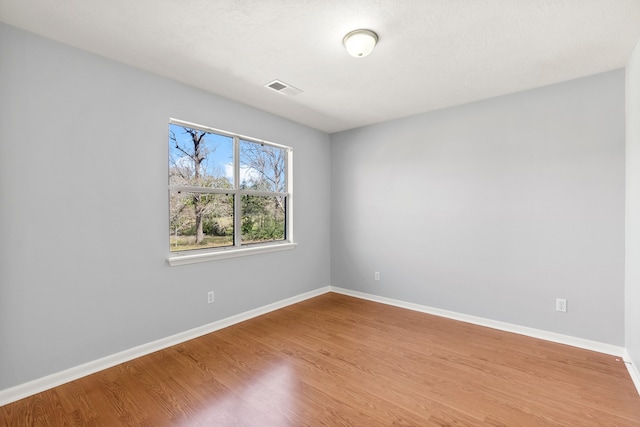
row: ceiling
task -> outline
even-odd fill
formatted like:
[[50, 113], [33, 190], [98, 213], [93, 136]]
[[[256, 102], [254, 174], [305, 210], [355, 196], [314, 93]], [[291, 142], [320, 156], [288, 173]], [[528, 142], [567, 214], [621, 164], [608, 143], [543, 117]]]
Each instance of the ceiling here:
[[[330, 133], [551, 84], [624, 67], [640, 35], [640, 0], [205, 0], [0, 0], [0, 21], [130, 65], [131, 65]], [[358, 28], [368, 28], [379, 34], [379, 44], [367, 58], [350, 57], [341, 44], [345, 33]], [[303, 91], [290, 97], [263, 87], [277, 78]]]

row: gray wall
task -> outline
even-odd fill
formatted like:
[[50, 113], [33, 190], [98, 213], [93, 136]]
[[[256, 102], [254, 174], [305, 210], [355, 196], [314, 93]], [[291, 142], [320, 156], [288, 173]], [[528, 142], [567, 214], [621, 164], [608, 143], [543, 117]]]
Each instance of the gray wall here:
[[[329, 135], [200, 91], [0, 24], [0, 390], [223, 318], [330, 284], [329, 239], [330, 142]], [[178, 267], [168, 267], [167, 127], [169, 116], [294, 146], [295, 234], [299, 246], [294, 250]], [[216, 302], [209, 306], [206, 301], [207, 290], [216, 290]]]
[[[332, 136], [331, 239], [332, 284], [349, 289], [615, 345], [624, 345], [624, 185], [625, 173], [624, 70], [616, 71], [538, 89], [344, 132]], [[555, 311], [556, 296], [568, 299], [568, 314]], [[374, 281], [374, 271], [380, 271], [380, 281]]]
[[626, 175], [626, 258], [626, 290], [625, 331], [626, 339], [625, 343], [627, 350], [631, 357], [636, 369], [640, 369], [640, 42], [636, 47], [627, 66], [626, 83], [626, 117], [627, 131], [626, 158], [627, 162]]

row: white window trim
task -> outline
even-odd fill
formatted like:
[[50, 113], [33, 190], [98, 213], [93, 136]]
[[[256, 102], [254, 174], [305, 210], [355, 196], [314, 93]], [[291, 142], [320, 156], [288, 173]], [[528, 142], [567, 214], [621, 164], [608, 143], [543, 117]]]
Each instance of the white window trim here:
[[244, 256], [288, 250], [293, 249], [297, 246], [297, 243], [288, 242], [278, 243], [260, 244], [256, 246], [251, 246], [239, 248], [232, 247], [222, 248], [218, 248], [214, 250], [203, 250], [197, 253], [194, 250], [187, 254], [172, 255], [167, 260], [170, 266], [177, 266], [197, 263]]
[[[286, 241], [257, 243], [244, 246], [238, 245], [239, 234], [235, 234], [234, 246], [177, 252], [171, 252], [167, 258], [169, 266], [177, 266], [252, 255], [275, 252], [294, 249], [298, 244], [293, 241], [293, 149], [290, 147], [250, 137], [200, 125], [177, 119], [170, 118], [169, 123], [238, 138], [248, 141], [284, 149], [288, 159], [285, 163], [286, 183], [286, 192], [282, 193], [247, 190], [214, 189], [197, 187], [174, 187], [173, 190], [194, 191], [209, 193], [229, 194], [233, 193], [238, 196], [242, 194], [265, 195], [263, 196], [287, 195], [286, 222]], [[237, 202], [235, 215], [240, 215], [240, 204]], [[240, 176], [234, 176], [234, 182], [238, 182]], [[235, 152], [234, 158], [239, 159], [239, 153]], [[239, 144], [235, 144], [234, 150], [239, 150]], [[238, 169], [233, 172], [237, 175]]]

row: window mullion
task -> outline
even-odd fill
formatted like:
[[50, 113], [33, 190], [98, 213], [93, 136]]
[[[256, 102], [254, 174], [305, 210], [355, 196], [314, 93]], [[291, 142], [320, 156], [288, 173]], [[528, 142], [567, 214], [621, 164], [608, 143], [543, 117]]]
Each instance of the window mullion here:
[[237, 190], [233, 189], [223, 188], [200, 187], [188, 186], [184, 186], [170, 185], [168, 189], [172, 191], [183, 192], [187, 192], [207, 194], [235, 194]]
[[233, 138], [234, 144], [233, 162], [234, 172], [234, 189], [237, 190], [234, 196], [234, 246], [241, 247], [242, 217], [241, 201], [240, 186], [240, 141], [238, 135]]
[[258, 190], [242, 189], [238, 191], [242, 195], [255, 196], [259, 196], [272, 197], [281, 196], [285, 197], [289, 195], [288, 193], [284, 192], [262, 191]]

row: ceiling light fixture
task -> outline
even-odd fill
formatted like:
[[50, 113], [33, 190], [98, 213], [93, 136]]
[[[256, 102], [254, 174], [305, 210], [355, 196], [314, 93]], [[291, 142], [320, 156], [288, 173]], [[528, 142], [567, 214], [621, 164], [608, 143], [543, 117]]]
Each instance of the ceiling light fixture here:
[[358, 57], [364, 57], [370, 54], [373, 50], [378, 40], [378, 35], [373, 31], [365, 29], [359, 29], [350, 32], [343, 38], [343, 43], [347, 51], [351, 56]]

